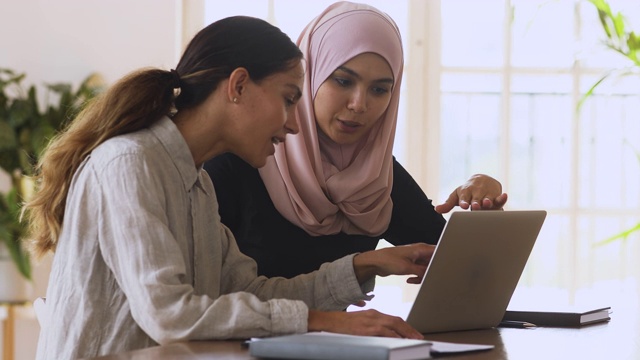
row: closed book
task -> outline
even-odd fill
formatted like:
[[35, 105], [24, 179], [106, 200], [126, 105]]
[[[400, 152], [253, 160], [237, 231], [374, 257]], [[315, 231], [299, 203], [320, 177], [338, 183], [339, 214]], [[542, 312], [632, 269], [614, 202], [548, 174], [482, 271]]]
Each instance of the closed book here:
[[509, 308], [505, 313], [503, 321], [519, 321], [532, 323], [538, 326], [561, 327], [578, 327], [583, 325], [606, 321], [610, 320], [610, 307], [591, 308], [579, 307], [564, 307], [551, 309], [547, 308], [541, 309], [531, 309], [527, 310], [513, 309]]
[[414, 360], [430, 358], [431, 343], [429, 341], [397, 338], [346, 335], [330, 333], [309, 333], [305, 334], [291, 335], [255, 340], [250, 342], [249, 348], [251, 356], [263, 358], [296, 359], [304, 360], [308, 359], [359, 360]]

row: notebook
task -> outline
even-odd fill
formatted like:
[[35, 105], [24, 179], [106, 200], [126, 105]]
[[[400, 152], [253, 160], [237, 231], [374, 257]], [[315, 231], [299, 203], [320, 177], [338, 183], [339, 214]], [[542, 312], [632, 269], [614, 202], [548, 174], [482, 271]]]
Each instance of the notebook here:
[[447, 222], [421, 284], [416, 298], [406, 319], [408, 323], [422, 333], [428, 333], [489, 328], [497, 326], [502, 319], [534, 245], [546, 216], [546, 210], [518, 210], [516, 211], [454, 211]]
[[332, 359], [337, 360], [400, 360], [423, 359], [431, 358], [431, 349], [432, 343], [428, 341], [399, 338], [361, 336], [327, 333], [312, 333], [289, 335], [251, 341], [249, 348], [252, 356], [262, 358], [292, 359], [301, 360], [305, 359], [314, 360]]
[[524, 321], [535, 324], [537, 326], [562, 327], [577, 327], [589, 324], [610, 321], [611, 307], [607, 306], [603, 307], [571, 306], [538, 306], [525, 309], [525, 310], [509, 307], [505, 313], [503, 320], [514, 321]]
[[349, 335], [326, 332], [309, 332], [304, 334], [278, 336], [269, 338], [254, 338], [247, 342], [252, 356], [262, 358], [293, 359], [300, 360], [304, 359], [365, 360], [426, 359], [436, 356], [485, 351], [493, 349], [495, 345], [486, 345], [417, 340], [397, 338]]

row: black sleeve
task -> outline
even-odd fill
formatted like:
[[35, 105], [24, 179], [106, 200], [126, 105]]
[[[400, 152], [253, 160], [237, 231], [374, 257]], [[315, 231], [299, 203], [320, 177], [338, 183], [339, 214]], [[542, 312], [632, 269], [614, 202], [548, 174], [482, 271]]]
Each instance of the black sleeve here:
[[431, 200], [426, 195], [407, 171], [394, 158], [393, 163], [393, 185], [391, 195], [393, 203], [393, 209], [391, 221], [388, 230], [382, 235], [386, 240], [395, 245], [401, 245], [419, 242], [424, 242], [432, 244], [436, 244], [444, 227], [446, 221], [442, 215], [436, 212]]

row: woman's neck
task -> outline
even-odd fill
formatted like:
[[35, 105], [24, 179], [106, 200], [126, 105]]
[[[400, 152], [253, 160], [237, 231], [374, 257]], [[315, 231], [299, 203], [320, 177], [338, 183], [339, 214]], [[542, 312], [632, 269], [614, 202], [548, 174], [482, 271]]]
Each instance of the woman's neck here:
[[220, 121], [221, 115], [209, 114], [197, 109], [182, 110], [174, 115], [173, 120], [186, 142], [191, 152], [196, 167], [200, 167], [204, 162], [216, 156], [225, 152], [224, 137], [224, 128], [219, 125], [223, 122]]

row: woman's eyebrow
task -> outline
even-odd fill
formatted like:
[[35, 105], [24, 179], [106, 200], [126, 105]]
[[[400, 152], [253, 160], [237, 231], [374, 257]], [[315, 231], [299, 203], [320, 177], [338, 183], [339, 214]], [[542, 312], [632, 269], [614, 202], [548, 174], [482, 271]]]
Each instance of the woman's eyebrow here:
[[302, 91], [301, 90], [297, 85], [293, 84], [286, 84], [287, 87], [292, 88], [292, 89], [295, 93], [294, 98], [295, 100], [299, 99], [302, 95]]
[[[335, 70], [339, 70], [345, 72], [354, 77], [360, 80], [363, 78], [358, 73], [351, 69], [347, 67], [343, 66], [340, 66]], [[394, 82], [392, 78], [380, 78], [382, 79], [377, 79], [372, 82], [381, 83], [388, 83], [393, 84], [393, 81]]]

